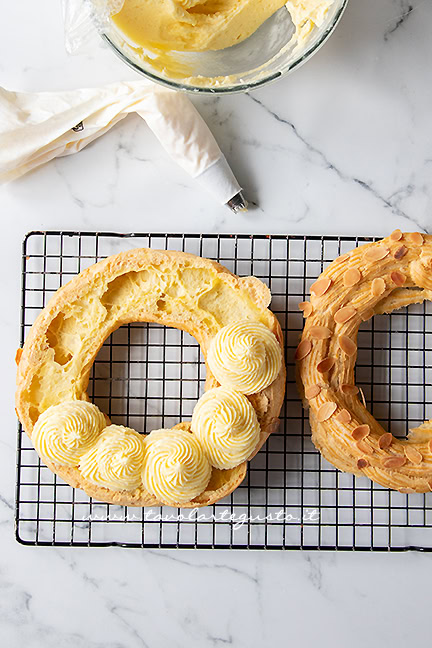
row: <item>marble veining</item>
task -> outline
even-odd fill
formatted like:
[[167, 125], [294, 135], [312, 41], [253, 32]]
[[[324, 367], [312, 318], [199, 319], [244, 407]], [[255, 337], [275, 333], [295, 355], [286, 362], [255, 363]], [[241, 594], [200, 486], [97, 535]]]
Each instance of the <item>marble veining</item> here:
[[[122, 231], [183, 231], [384, 235], [397, 227], [432, 232], [432, 129], [431, 125], [432, 87], [430, 79], [432, 4], [429, 0], [352, 0], [333, 38], [307, 65], [281, 81], [248, 95], [192, 98], [207, 120], [252, 204], [249, 213], [235, 216], [217, 204], [170, 160], [140, 118], [132, 115], [79, 154], [56, 161], [14, 183], [0, 187], [0, 208], [4, 226], [0, 254], [4, 306], [0, 315], [3, 351], [1, 400], [3, 417], [0, 460], [0, 643], [9, 648], [92, 648], [257, 646], [298, 642], [304, 647], [349, 645], [356, 648], [369, 644], [399, 647], [425, 643], [430, 635], [427, 624], [416, 622], [429, 596], [428, 578], [432, 555], [399, 555], [256, 552], [33, 548], [16, 544], [13, 527], [15, 474], [14, 354], [19, 342], [20, 246], [23, 235], [30, 229], [70, 229]], [[0, 83], [9, 89], [38, 91], [90, 86], [136, 76], [101, 45], [70, 57], [64, 51], [60, 4], [23, 1], [3, 7], [0, 49]]]

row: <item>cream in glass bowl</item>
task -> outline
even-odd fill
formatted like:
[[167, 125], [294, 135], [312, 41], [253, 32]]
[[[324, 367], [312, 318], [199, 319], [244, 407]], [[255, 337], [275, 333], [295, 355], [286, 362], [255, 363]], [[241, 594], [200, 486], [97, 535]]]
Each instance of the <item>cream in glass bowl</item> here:
[[309, 59], [324, 43], [333, 31], [342, 15], [348, 0], [290, 0], [286, 3], [279, 0], [128, 0], [116, 1], [113, 12], [104, 22], [102, 36], [123, 61], [148, 78], [172, 88], [197, 92], [226, 93], [246, 91], [268, 83], [293, 70]]

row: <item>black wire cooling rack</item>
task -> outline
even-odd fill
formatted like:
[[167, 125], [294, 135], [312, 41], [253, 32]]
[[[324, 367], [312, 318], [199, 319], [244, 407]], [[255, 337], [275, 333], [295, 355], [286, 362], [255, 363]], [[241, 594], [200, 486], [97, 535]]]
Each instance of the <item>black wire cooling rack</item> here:
[[[384, 489], [368, 480], [339, 472], [321, 457], [311, 443], [309, 425], [296, 391], [293, 358], [304, 320], [296, 305], [307, 297], [310, 286], [328, 262], [367, 240], [354, 237], [317, 237], [252, 235], [138, 234], [58, 232], [30, 232], [23, 243], [21, 344], [38, 313], [58, 287], [101, 258], [134, 247], [182, 250], [218, 260], [238, 275], [255, 275], [269, 285], [273, 295], [272, 307], [284, 331], [288, 379], [286, 403], [281, 414], [281, 425], [250, 464], [246, 480], [233, 494], [212, 506], [194, 512], [166, 507], [136, 509], [99, 503], [64, 483], [40, 462], [27, 436], [18, 428], [16, 536], [21, 543], [30, 545], [85, 546], [121, 545], [131, 547], [381, 550], [432, 549], [432, 494], [402, 494]], [[205, 370], [196, 341], [183, 331], [142, 323], [120, 327], [106, 342], [95, 360], [88, 395], [115, 422], [146, 432], [188, 419], [203, 388]], [[360, 328], [356, 382], [362, 388], [372, 413], [396, 436], [405, 436], [410, 426], [415, 426], [432, 416], [431, 310], [429, 302], [386, 316], [375, 317]]]

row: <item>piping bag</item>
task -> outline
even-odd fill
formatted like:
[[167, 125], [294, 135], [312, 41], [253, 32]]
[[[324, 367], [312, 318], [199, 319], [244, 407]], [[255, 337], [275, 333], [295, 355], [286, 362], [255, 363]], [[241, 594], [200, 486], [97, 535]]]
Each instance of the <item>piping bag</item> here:
[[62, 92], [26, 93], [12, 92], [0, 87], [0, 182], [10, 181], [55, 158], [76, 153], [110, 129], [129, 114], [135, 112], [142, 117], [158, 139], [171, 158], [219, 201], [235, 212], [248, 209], [240, 187], [209, 128], [185, 94], [164, 88], [144, 79], [134, 82], [118, 82], [103, 87]]

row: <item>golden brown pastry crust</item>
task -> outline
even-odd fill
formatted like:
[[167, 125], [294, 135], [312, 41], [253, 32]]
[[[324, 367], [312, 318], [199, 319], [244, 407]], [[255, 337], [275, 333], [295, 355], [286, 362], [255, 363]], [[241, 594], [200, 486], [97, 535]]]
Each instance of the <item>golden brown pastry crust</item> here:
[[432, 490], [432, 422], [427, 422], [411, 432], [407, 440], [400, 440], [387, 433], [367, 410], [354, 384], [354, 373], [357, 350], [356, 341], [360, 324], [375, 314], [389, 313], [401, 307], [432, 299], [432, 236], [415, 233], [403, 234], [397, 229], [392, 235], [378, 242], [366, 244], [339, 258], [329, 265], [311, 289], [311, 308], [301, 304], [301, 310], [307, 315], [301, 341], [296, 354], [298, 383], [305, 407], [308, 407], [313, 442], [325, 458], [340, 470], [366, 476], [383, 486], [403, 492], [427, 492]]
[[[255, 277], [238, 278], [217, 262], [181, 252], [137, 249], [121, 253], [94, 264], [57, 291], [33, 324], [22, 350], [17, 353], [17, 377], [16, 410], [24, 429], [30, 437], [38, 416], [50, 406], [68, 399], [88, 399], [86, 392], [92, 365], [99, 350], [109, 335], [122, 325], [132, 322], [155, 322], [187, 331], [196, 338], [205, 358], [210, 343], [216, 332], [241, 312], [266, 324], [276, 336], [283, 352], [282, 331], [276, 318], [267, 308], [271, 298], [268, 288]], [[83, 478], [79, 469], [47, 462], [48, 467], [73, 487], [80, 488], [95, 499], [128, 506], [151, 506], [160, 504], [153, 495], [140, 488], [132, 492], [125, 491], [117, 492], [93, 485]], [[277, 426], [285, 390], [285, 369], [284, 365], [274, 383], [259, 393], [249, 397], [256, 410], [261, 426], [261, 435], [252, 458]], [[221, 471], [214, 468], [206, 491], [181, 507], [190, 508], [212, 504], [233, 491], [245, 478], [247, 461], [234, 469]], [[219, 385], [207, 367], [206, 390]], [[189, 429], [189, 423], [179, 423], [180, 428]]]

